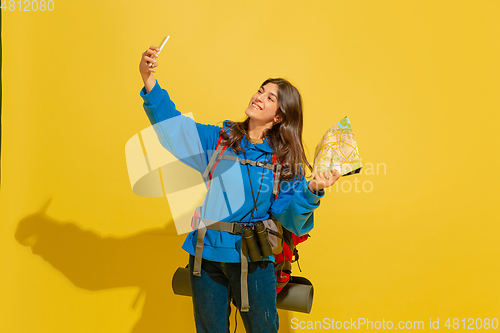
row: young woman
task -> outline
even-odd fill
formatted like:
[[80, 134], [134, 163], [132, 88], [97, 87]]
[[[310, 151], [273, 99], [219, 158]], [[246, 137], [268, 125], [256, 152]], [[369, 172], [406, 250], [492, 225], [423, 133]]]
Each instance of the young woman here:
[[[233, 160], [221, 160], [214, 169], [206, 198], [200, 212], [202, 221], [237, 222], [243, 226], [274, 217], [287, 229], [298, 235], [307, 234], [313, 227], [313, 210], [317, 208], [325, 188], [332, 185], [341, 175], [336, 171], [317, 174], [309, 181], [305, 180], [304, 169], [310, 166], [305, 155], [302, 142], [302, 106], [301, 97], [297, 89], [284, 79], [267, 79], [251, 98], [245, 112], [247, 119], [243, 122], [224, 121], [223, 127], [199, 124], [177, 111], [167, 92], [161, 88], [154, 77], [158, 47], [152, 46], [142, 54], [139, 68], [145, 85], [141, 92], [146, 113], [155, 129], [162, 145], [186, 164], [203, 173], [209, 164], [221, 136], [227, 146], [224, 155], [232, 156]], [[279, 324], [276, 306], [276, 277], [272, 255], [255, 262], [248, 262], [245, 246], [241, 233], [233, 233], [208, 227], [189, 232], [183, 247], [190, 255], [189, 263], [195, 322], [197, 332], [229, 332], [230, 301], [233, 297], [238, 307], [247, 332], [277, 332]], [[279, 193], [274, 195], [276, 169], [263, 167], [273, 163], [273, 154], [283, 169], [279, 178]], [[240, 272], [247, 269], [245, 278]], [[245, 159], [259, 163], [245, 163]]]

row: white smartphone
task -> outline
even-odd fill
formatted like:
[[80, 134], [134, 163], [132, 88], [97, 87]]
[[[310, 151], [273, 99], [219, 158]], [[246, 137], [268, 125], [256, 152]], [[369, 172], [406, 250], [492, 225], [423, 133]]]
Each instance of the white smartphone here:
[[[160, 53], [166, 43], [170, 37], [171, 36], [168, 36], [164, 37], [160, 44], [160, 50], [156, 53], [158, 54]], [[148, 62], [149, 67], [152, 67], [153, 64]]]

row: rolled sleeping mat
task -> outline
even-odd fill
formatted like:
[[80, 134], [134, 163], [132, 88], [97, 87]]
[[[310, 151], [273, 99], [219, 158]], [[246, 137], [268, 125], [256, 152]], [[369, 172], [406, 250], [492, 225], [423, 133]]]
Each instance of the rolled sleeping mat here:
[[[288, 284], [277, 294], [277, 308], [280, 309], [298, 312], [310, 313], [312, 306], [314, 289], [311, 282], [307, 278], [293, 276]], [[189, 269], [185, 268], [179, 267], [174, 274], [172, 281], [172, 286], [174, 294], [188, 296], [192, 296], [189, 275]]]
[[285, 310], [307, 313], [309, 314], [311, 311], [313, 299], [314, 289], [312, 284], [307, 278], [295, 276], [290, 276], [290, 280], [284, 288], [278, 293], [277, 298], [277, 308]]

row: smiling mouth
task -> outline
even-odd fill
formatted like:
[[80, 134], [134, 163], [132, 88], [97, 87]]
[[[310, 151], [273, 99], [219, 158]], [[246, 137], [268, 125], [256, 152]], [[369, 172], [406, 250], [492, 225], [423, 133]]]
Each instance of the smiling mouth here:
[[252, 107], [258, 110], [262, 110], [262, 107], [261, 107], [254, 102], [253, 101], [251, 105], [254, 106]]

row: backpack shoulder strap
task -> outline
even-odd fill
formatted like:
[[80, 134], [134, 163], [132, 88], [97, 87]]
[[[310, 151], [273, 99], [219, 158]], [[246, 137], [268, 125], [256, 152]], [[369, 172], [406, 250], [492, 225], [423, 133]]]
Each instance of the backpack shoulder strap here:
[[273, 154], [272, 157], [272, 163], [274, 167], [273, 169], [274, 169], [273, 173], [274, 175], [273, 194], [275, 194], [274, 200], [275, 199], [276, 200], [278, 196], [281, 170], [282, 165], [277, 163], [277, 158], [275, 154]]
[[227, 148], [226, 142], [222, 138], [222, 136], [219, 136], [218, 143], [217, 141], [216, 149], [202, 175], [203, 179], [207, 179], [210, 181], [212, 177], [213, 171], [218, 163], [220, 157], [224, 152]]

